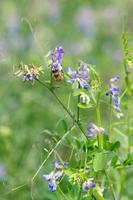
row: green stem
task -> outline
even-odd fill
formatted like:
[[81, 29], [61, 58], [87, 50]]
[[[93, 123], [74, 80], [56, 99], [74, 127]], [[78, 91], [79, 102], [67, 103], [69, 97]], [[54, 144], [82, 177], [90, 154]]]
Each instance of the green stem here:
[[109, 123], [108, 134], [110, 138], [111, 132], [111, 128], [112, 114], [112, 95], [110, 95], [110, 101], [109, 114]]
[[119, 197], [121, 200], [124, 189], [125, 183], [126, 175], [124, 171], [125, 170], [121, 170], [121, 174], [120, 172], [121, 176], [121, 177], [120, 181], [121, 179], [120, 186], [121, 184], [120, 190]]
[[70, 110], [65, 106], [56, 94], [53, 90], [46, 85], [46, 84], [39, 80], [37, 80], [39, 83], [49, 90], [59, 103], [61, 105], [71, 118], [78, 128], [79, 130], [80, 128], [80, 130], [83, 134], [86, 140], [85, 134], [85, 131], [84, 131], [82, 126], [80, 122], [74, 119], [74, 117]]
[[62, 102], [53, 90], [50, 90], [50, 91], [54, 96], [56, 99], [64, 109], [69, 115], [73, 120], [74, 118], [74, 117], [70, 110], [68, 110], [68, 109]]
[[79, 193], [77, 199], [78, 200], [82, 199], [81, 198], [82, 191], [82, 187], [80, 187]]
[[128, 55], [124, 54], [124, 58], [123, 62], [125, 74], [125, 83], [127, 88], [127, 92], [129, 95], [130, 89], [129, 77], [129, 73], [126, 62], [126, 56]]
[[52, 70], [50, 73], [50, 86], [52, 89], [53, 83], [53, 79]]
[[56, 149], [62, 142], [63, 140], [64, 142], [64, 140], [68, 135], [75, 127], [73, 125], [63, 136], [56, 144], [49, 153], [40, 166], [37, 170], [33, 177], [32, 178], [31, 182], [33, 183], [33, 182], [35, 178], [38, 174], [46, 162], [50, 157]]
[[104, 173], [105, 171], [105, 175], [109, 185], [111, 193], [112, 193], [113, 200], [116, 200], [115, 195], [115, 194], [112, 184], [108, 175], [107, 171], [105, 169]]
[[[77, 106], [77, 122], [81, 121], [80, 120], [80, 109], [78, 105]], [[80, 101], [80, 95], [78, 95], [78, 104]]]
[[130, 118], [129, 115], [127, 120], [128, 130], [128, 152], [130, 155], [130, 148], [131, 150], [130, 146], [131, 147], [130, 134]]
[[[98, 127], [101, 127], [101, 121], [100, 108], [99, 104], [98, 102], [96, 109], [97, 117], [97, 121]], [[97, 139], [99, 150], [101, 150], [103, 145], [103, 138], [101, 134], [98, 134], [97, 137]]]
[[64, 104], [63, 104], [54, 91], [41, 81], [39, 80], [37, 80], [40, 84], [47, 88], [53, 95], [61, 105], [64, 109], [69, 115], [73, 120], [74, 116], [72, 114]]
[[99, 104], [98, 104], [96, 109], [97, 115], [97, 119], [98, 127], [101, 127], [101, 121], [100, 108]]
[[59, 186], [58, 184], [58, 189], [59, 193], [63, 196], [61, 197], [64, 197], [65, 200], [69, 200], [68, 199]]

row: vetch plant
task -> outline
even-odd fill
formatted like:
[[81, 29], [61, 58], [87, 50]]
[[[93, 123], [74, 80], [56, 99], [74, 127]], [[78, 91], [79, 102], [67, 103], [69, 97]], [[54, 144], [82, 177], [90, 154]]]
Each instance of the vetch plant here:
[[[121, 190], [118, 191], [110, 175], [112, 169], [117, 170], [127, 168], [132, 164], [133, 160], [131, 156], [130, 130], [128, 126], [128, 134], [129, 140], [128, 153], [126, 159], [123, 160], [119, 154], [119, 150], [122, 144], [118, 141], [112, 140], [113, 131], [112, 114], [113, 116], [112, 110], [116, 114], [118, 122], [122, 117], [125, 118], [124, 108], [125, 98], [132, 98], [132, 84], [130, 81], [129, 77], [133, 59], [128, 49], [126, 35], [123, 33], [123, 43], [125, 55], [124, 58], [125, 80], [125, 88], [121, 90], [121, 89], [117, 84], [121, 80], [119, 75], [115, 76], [109, 80], [109, 88], [107, 92], [107, 87], [101, 79], [94, 66], [81, 61], [76, 69], [68, 66], [66, 72], [62, 63], [65, 61], [65, 56], [63, 47], [59, 45], [51, 50], [47, 59], [47, 66], [37, 66], [33, 64], [26, 64], [20, 63], [18, 71], [14, 73], [18, 77], [22, 77], [25, 82], [42, 84], [40, 85], [47, 89], [56, 100], [55, 104], [58, 103], [64, 110], [64, 111], [71, 120], [71, 126], [69, 123], [69, 128], [65, 128], [68, 126], [67, 121], [63, 120], [65, 132], [63, 136], [59, 136], [54, 147], [49, 151], [46, 157], [33, 176], [32, 181], [32, 185], [40, 172], [45, 170], [45, 164], [48, 160], [55, 152], [59, 160], [54, 160], [54, 170], [46, 172], [43, 176], [44, 180], [47, 182], [49, 191], [60, 195], [60, 199], [74, 199], [78, 200], [85, 199], [104, 200], [108, 199], [112, 200], [121, 199]], [[66, 85], [71, 87], [71, 95], [76, 103], [76, 110], [72, 109], [61, 100], [56, 91], [60, 89], [60, 87], [66, 87]], [[69, 137], [71, 138], [68, 146], [72, 148], [71, 154], [68, 160], [63, 159], [57, 149], [60, 145], [66, 142], [66, 137], [69, 141]], [[106, 128], [104, 128], [101, 111], [104, 105], [108, 106], [109, 116], [106, 123]], [[81, 112], [88, 112], [92, 109], [95, 117], [95, 122], [90, 121], [89, 116], [86, 122], [83, 121]], [[47, 69], [49, 72], [49, 79], [44, 77]], [[60, 182], [65, 182], [65, 191], [61, 186]], [[106, 98], [106, 95], [110, 97], [110, 99]], [[73, 160], [74, 165], [71, 164]]]

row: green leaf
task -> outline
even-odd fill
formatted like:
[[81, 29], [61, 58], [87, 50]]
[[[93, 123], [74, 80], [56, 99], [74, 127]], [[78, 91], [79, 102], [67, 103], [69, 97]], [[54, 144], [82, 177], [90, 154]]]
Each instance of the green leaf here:
[[93, 167], [94, 171], [98, 172], [99, 171], [103, 170], [105, 168], [106, 164], [106, 157], [105, 153], [99, 152], [101, 153], [96, 153], [93, 161]]
[[74, 93], [73, 91], [73, 96], [77, 96], [81, 94], [85, 94], [86, 95], [90, 98], [89, 94], [90, 96], [90, 91], [88, 91], [82, 88], [77, 89]]
[[104, 147], [105, 150], [115, 151], [119, 149], [120, 147], [120, 142], [118, 141], [114, 142], [114, 143], [109, 141], [108, 138], [108, 137], [106, 134], [104, 138], [103, 137]]
[[90, 104], [88, 104], [78, 103], [78, 107], [81, 108], [86, 109], [94, 107], [94, 105]]
[[129, 154], [127, 158], [123, 163], [125, 166], [128, 165], [133, 165], [133, 153], [131, 154]]
[[116, 164], [118, 160], [118, 157], [115, 153], [111, 161], [111, 166], [113, 166], [113, 168]]
[[77, 96], [81, 94], [82, 93], [84, 93], [84, 90], [80, 88], [78, 89], [77, 90], [73, 92], [73, 96]]

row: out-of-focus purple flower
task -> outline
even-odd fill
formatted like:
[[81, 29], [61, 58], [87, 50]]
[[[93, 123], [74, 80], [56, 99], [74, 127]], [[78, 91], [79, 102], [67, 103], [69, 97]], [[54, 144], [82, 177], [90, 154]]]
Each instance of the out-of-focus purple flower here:
[[[89, 72], [89, 68], [85, 65], [80, 65], [78, 70], [74, 71], [71, 71], [73, 70], [69, 67], [67, 70], [67, 74], [70, 78], [70, 79], [66, 81], [72, 84], [75, 83], [75, 82], [79, 84], [79, 87], [84, 88], [88, 88], [89, 84], [88, 86], [88, 80], [89, 80], [88, 76]], [[75, 89], [75, 90], [78, 89], [78, 84], [76, 88]]]
[[56, 161], [55, 159], [54, 164], [55, 169], [60, 170], [61, 170], [66, 167], [67, 167], [67, 164], [69, 163], [65, 162], [62, 163], [57, 160]]
[[112, 83], [115, 83], [119, 81], [120, 80], [120, 76], [118, 75], [110, 79], [111, 84]]
[[114, 106], [114, 108], [117, 112], [121, 112], [120, 106], [119, 95], [119, 87], [115, 85], [120, 79], [120, 76], [116, 76], [110, 79], [110, 88], [108, 92], [106, 93], [107, 97], [108, 95], [112, 95], [113, 102]]
[[63, 59], [64, 55], [64, 50], [62, 46], [56, 46], [56, 47], [52, 49], [51, 54], [53, 63], [54, 62], [61, 63]]
[[51, 54], [52, 63], [51, 64], [51, 69], [53, 72], [56, 71], [61, 71], [62, 69], [62, 65], [61, 65], [64, 55], [64, 50], [62, 46], [56, 46], [56, 47], [52, 49]]
[[57, 187], [56, 182], [56, 180], [60, 179], [58, 178], [62, 176], [57, 175], [59, 176], [55, 175], [55, 174], [52, 170], [52, 172], [46, 175], [43, 175], [43, 177], [48, 183], [48, 187], [51, 192], [55, 192]]
[[88, 35], [91, 39], [95, 37], [96, 30], [97, 26], [96, 28], [95, 14], [92, 8], [91, 7], [83, 6], [84, 7], [80, 7], [78, 11], [75, 13], [74, 22], [74, 23], [79, 30], [88, 37]]
[[43, 178], [48, 182], [48, 187], [51, 192], [55, 192], [57, 187], [57, 181], [58, 181], [62, 178], [63, 174], [63, 170], [62, 169], [66, 166], [65, 161], [62, 165], [59, 161], [55, 160], [54, 162], [54, 166], [56, 171], [53, 171], [48, 174], [44, 175], [43, 174]]
[[108, 6], [107, 7], [106, 6], [104, 10], [102, 10], [102, 16], [103, 20], [107, 22], [107, 23], [111, 25], [111, 29], [113, 24], [113, 26], [116, 24], [118, 23], [116, 23], [119, 17], [118, 13], [118, 9], [117, 11], [116, 7]]
[[97, 186], [96, 185], [94, 182], [93, 182], [89, 180], [88, 180], [84, 182], [82, 188], [84, 192], [86, 192], [91, 189]]
[[48, 183], [48, 187], [51, 192], [55, 192], [57, 187], [57, 182], [56, 181], [60, 180], [63, 175], [63, 171], [59, 171], [55, 172], [52, 171], [52, 172], [46, 175], [43, 175], [43, 177]]
[[58, 0], [49, 0], [51, 1], [45, 0], [47, 1], [43, 1], [41, 5], [43, 12], [45, 12], [45, 14], [53, 21], [51, 22], [55, 21], [60, 20], [61, 15], [60, 4]]
[[94, 138], [95, 139], [96, 138], [98, 134], [105, 134], [106, 133], [104, 128], [98, 127], [94, 124], [92, 123], [88, 125], [90, 126], [87, 127], [87, 131], [86, 136], [89, 138]]
[[2, 181], [6, 179], [7, 175], [7, 171], [6, 166], [2, 164], [1, 166], [0, 164], [0, 181]]
[[55, 192], [57, 188], [57, 185], [55, 180], [53, 179], [54, 180], [50, 180], [48, 183], [48, 187], [51, 192]]
[[55, 179], [54, 172], [53, 171], [48, 174], [46, 175], [43, 175], [43, 178], [47, 181], [51, 181], [49, 180]]

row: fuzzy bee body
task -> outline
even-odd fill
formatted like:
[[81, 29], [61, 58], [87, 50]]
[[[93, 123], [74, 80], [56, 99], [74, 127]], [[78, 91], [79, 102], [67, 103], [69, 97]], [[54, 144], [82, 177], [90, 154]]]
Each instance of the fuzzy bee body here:
[[52, 71], [53, 75], [55, 81], [62, 81], [64, 79], [63, 70], [60, 71], [56, 69], [57, 70], [54, 70]]

